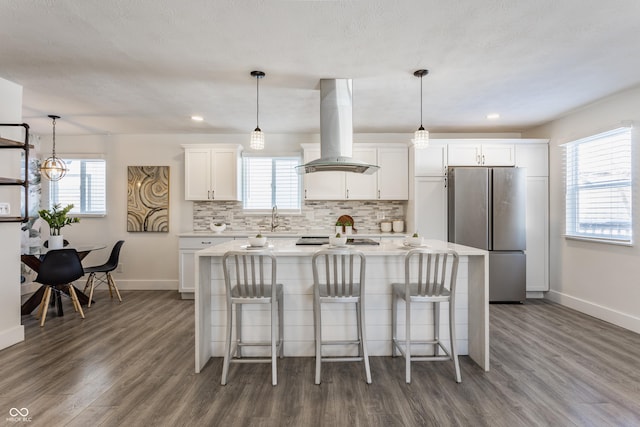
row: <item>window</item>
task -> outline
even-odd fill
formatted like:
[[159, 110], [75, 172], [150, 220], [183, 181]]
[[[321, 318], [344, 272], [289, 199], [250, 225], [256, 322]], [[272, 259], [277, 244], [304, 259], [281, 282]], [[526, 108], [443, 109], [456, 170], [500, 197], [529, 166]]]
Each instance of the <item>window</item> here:
[[260, 157], [244, 156], [243, 161], [243, 209], [248, 210], [268, 210], [275, 206], [282, 210], [301, 210], [300, 177], [295, 169], [301, 162], [300, 156], [278, 157]]
[[72, 203], [74, 207], [71, 213], [77, 215], [106, 215], [106, 162], [102, 159], [93, 159], [63, 158], [69, 169], [66, 175], [60, 181], [50, 181], [49, 188], [49, 194], [50, 206], [57, 204], [64, 206]]
[[631, 128], [624, 127], [565, 144], [566, 169], [566, 236], [577, 238], [624, 243], [632, 243], [632, 164]]

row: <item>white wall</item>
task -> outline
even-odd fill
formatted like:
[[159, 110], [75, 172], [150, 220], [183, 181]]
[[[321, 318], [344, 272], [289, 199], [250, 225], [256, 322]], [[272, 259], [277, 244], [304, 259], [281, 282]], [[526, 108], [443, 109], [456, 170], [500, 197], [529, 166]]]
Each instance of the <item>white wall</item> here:
[[[7, 347], [24, 340], [24, 329], [21, 324], [20, 305], [20, 249], [21, 223], [0, 223], [0, 349]], [[0, 123], [22, 123], [22, 87], [6, 80], [0, 78]], [[4, 150], [0, 155], [0, 168], [3, 176], [18, 177], [20, 170], [20, 154], [18, 150]], [[5, 187], [0, 194], [0, 201], [11, 203], [11, 215], [20, 216], [20, 195], [15, 190], [11, 196], [9, 187]], [[10, 129], [2, 127], [0, 132], [3, 137], [22, 141], [23, 135], [15, 129]]]
[[633, 189], [633, 234], [637, 243], [640, 238], [640, 198], [638, 192], [640, 180], [640, 152], [638, 148], [640, 133], [637, 128], [640, 124], [640, 85], [584, 107], [548, 124], [524, 133], [523, 137], [550, 138], [549, 156], [550, 168], [550, 290], [548, 298], [591, 315], [640, 333], [640, 249], [637, 244], [631, 247], [570, 240], [563, 238], [565, 206], [563, 180], [562, 143], [615, 127], [622, 121], [631, 120], [635, 122], [633, 149], [634, 178]]

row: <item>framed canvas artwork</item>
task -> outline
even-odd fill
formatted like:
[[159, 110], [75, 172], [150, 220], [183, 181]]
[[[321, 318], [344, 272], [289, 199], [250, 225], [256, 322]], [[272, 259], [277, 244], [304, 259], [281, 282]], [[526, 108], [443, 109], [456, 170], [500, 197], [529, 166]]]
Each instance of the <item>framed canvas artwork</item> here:
[[127, 213], [127, 232], [169, 232], [169, 166], [128, 166]]

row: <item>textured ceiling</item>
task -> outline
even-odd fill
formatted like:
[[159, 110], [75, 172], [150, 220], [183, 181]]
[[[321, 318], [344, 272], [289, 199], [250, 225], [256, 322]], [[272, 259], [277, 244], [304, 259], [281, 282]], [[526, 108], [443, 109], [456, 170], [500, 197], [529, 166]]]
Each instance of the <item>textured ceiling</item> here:
[[[429, 68], [430, 74], [424, 78], [424, 126], [436, 132], [474, 132], [519, 131], [544, 122], [601, 97], [640, 83], [640, 0], [546, 0], [524, 1], [502, 0], [354, 0], [350, 1], [214, 0], [41, 0], [0, 0], [0, 76], [24, 86], [24, 118], [38, 134], [51, 132], [50, 114], [60, 115], [57, 131], [62, 134], [171, 133], [249, 133], [256, 125], [256, 83], [249, 73], [257, 69], [267, 73], [260, 83], [260, 127], [267, 133], [317, 133], [319, 129], [319, 78], [353, 78], [355, 132], [413, 132], [420, 123], [420, 80], [412, 75], [417, 68]], [[195, 113], [204, 116], [204, 123], [195, 123], [188, 118]], [[500, 121], [487, 121], [487, 113], [500, 112]]]

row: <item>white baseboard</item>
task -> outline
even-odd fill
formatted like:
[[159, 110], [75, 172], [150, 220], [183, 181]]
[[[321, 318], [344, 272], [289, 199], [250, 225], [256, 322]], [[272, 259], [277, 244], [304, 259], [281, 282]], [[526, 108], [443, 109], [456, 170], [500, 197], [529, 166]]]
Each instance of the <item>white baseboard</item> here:
[[17, 325], [2, 332], [0, 332], [0, 350], [11, 346], [17, 343], [24, 341], [24, 325]]
[[605, 321], [640, 334], [640, 318], [624, 313], [617, 311], [601, 305], [552, 290], [546, 293], [546, 298], [552, 301]]

